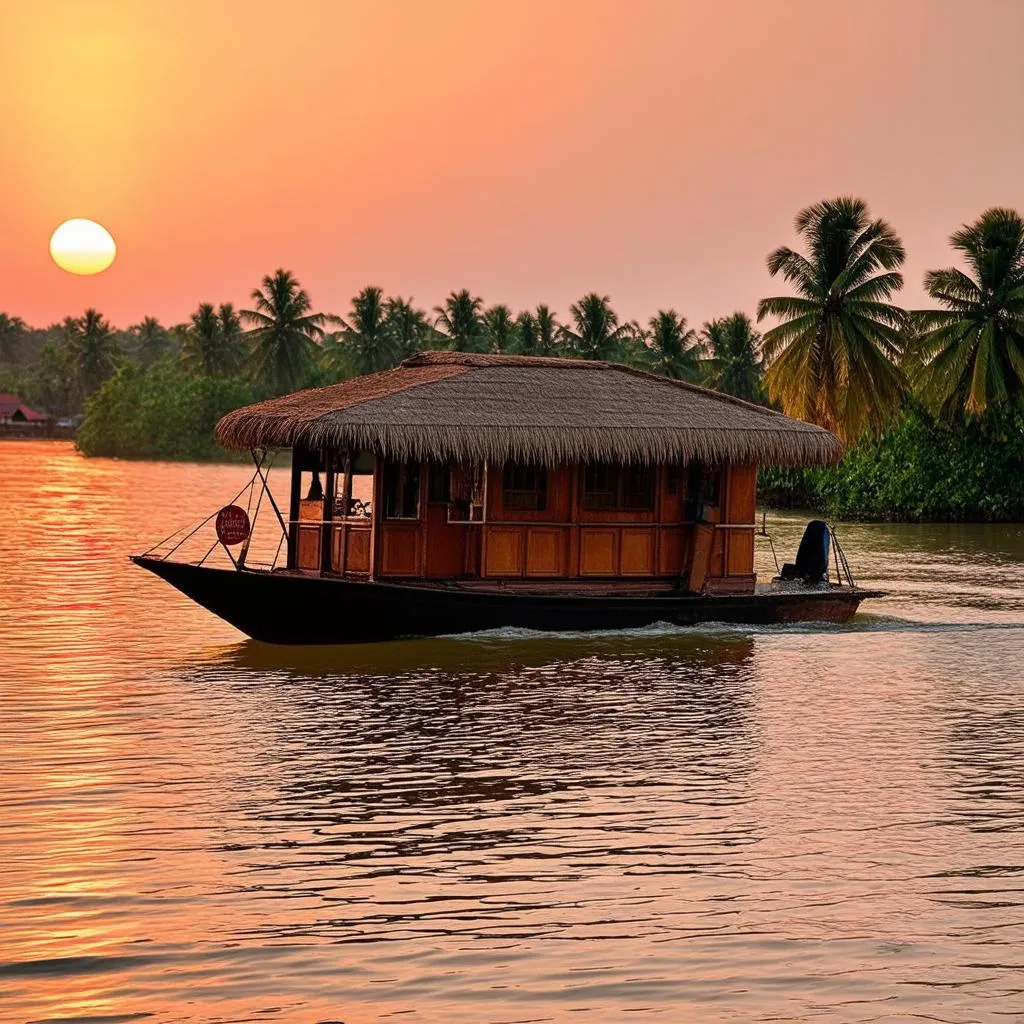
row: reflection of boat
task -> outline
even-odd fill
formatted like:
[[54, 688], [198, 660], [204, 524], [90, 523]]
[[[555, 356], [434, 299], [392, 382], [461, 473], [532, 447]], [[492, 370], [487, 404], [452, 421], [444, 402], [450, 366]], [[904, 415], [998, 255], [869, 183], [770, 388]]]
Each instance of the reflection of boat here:
[[[823, 575], [758, 586], [753, 569], [757, 464], [818, 465], [838, 459], [840, 443], [825, 430], [704, 389], [604, 363], [434, 352], [411, 358], [395, 369], [239, 409], [218, 423], [218, 439], [227, 447], [253, 449], [261, 487], [267, 483], [259, 468], [265, 448], [292, 448], [291, 496], [287, 520], [277, 512], [288, 549], [284, 565], [256, 568], [246, 564], [247, 518], [225, 515], [220, 536], [227, 548], [241, 544], [229, 570], [150, 552], [134, 560], [255, 639], [281, 643], [348, 643], [509, 627], [566, 631], [641, 627], [652, 623], [846, 621], [868, 592]], [[360, 478], [368, 483], [366, 503], [356, 498]]]
[[644, 630], [633, 632], [570, 634], [483, 634], [469, 639], [452, 637], [414, 638], [387, 644], [350, 645], [346, 650], [343, 665], [339, 665], [336, 646], [284, 647], [246, 640], [224, 651], [209, 667], [225, 665], [260, 672], [281, 672], [301, 678], [336, 677], [341, 669], [348, 676], [386, 676], [390, 678], [411, 674], [440, 674], [449, 679], [506, 673], [513, 670], [558, 664], [562, 666], [584, 659], [608, 659], [618, 662], [653, 659], [695, 667], [738, 666], [750, 661], [755, 646], [753, 637], [720, 631]]

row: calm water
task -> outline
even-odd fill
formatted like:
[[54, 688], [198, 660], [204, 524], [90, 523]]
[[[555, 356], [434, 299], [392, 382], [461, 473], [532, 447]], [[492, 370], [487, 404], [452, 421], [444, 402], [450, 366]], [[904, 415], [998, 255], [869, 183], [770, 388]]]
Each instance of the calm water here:
[[[245, 467], [85, 461], [63, 443], [0, 443], [0, 721], [0, 1020], [525, 1022], [529, 1021], [1021, 1021], [1024, 1009], [1024, 526], [849, 526], [840, 531], [858, 579], [892, 590], [847, 628], [665, 630], [586, 637], [483, 636], [369, 647], [287, 651], [250, 643], [124, 558], [232, 497], [249, 476]], [[769, 517], [783, 553], [791, 558], [802, 523]]]

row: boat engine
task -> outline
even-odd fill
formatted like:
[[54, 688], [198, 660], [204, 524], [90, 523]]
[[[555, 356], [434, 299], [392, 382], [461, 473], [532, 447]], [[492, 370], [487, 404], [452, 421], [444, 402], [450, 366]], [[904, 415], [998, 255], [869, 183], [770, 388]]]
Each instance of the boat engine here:
[[809, 585], [827, 582], [830, 550], [830, 531], [826, 522], [814, 519], [807, 524], [797, 552], [795, 563], [787, 563], [783, 565], [779, 578], [783, 580], [801, 580]]

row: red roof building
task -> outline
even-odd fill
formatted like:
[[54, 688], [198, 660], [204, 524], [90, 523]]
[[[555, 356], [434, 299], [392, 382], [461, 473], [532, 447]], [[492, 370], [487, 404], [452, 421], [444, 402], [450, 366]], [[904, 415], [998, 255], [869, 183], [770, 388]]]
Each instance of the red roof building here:
[[24, 425], [37, 424], [41, 427], [50, 424], [54, 419], [50, 416], [32, 409], [23, 402], [18, 395], [7, 393], [0, 393], [0, 425]]

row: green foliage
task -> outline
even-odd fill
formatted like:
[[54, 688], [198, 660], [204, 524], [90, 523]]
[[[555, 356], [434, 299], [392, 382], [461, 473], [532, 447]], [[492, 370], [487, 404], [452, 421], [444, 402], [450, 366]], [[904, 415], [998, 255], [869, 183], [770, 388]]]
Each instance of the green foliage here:
[[745, 313], [738, 312], [729, 317], [716, 319], [705, 324], [702, 330], [702, 338], [708, 357], [704, 370], [704, 382], [711, 388], [751, 402], [764, 403], [762, 380], [763, 368], [758, 357], [760, 337]]
[[22, 340], [25, 334], [25, 325], [23, 320], [19, 317], [0, 312], [0, 363], [14, 363], [20, 354]]
[[90, 395], [115, 371], [120, 353], [120, 348], [113, 328], [96, 309], [87, 309], [81, 318], [67, 318], [64, 326], [66, 342], [78, 375], [78, 381], [82, 395]]
[[866, 438], [849, 451], [839, 466], [822, 470], [776, 469], [762, 472], [759, 482], [759, 500], [768, 505], [817, 509], [841, 519], [933, 521], [1019, 521], [1024, 518], [1024, 415], [1013, 410], [946, 422], [935, 418], [917, 403], [911, 403], [879, 438]]
[[510, 353], [514, 352], [520, 339], [516, 332], [516, 325], [508, 305], [498, 304], [487, 309], [482, 318], [484, 342], [484, 347], [489, 351], [500, 353]]
[[627, 341], [638, 337], [640, 333], [638, 326], [631, 322], [623, 324], [612, 307], [608, 296], [601, 296], [596, 293], [589, 293], [569, 307], [574, 329], [563, 327], [562, 334], [571, 355], [577, 358], [611, 361], [623, 361]]
[[473, 352], [481, 351], [485, 344], [482, 316], [483, 299], [473, 296], [466, 288], [456, 292], [451, 292], [442, 304], [434, 308], [436, 316], [434, 326], [448, 338], [448, 347], [456, 351]]
[[322, 372], [334, 380], [381, 371], [392, 367], [414, 352], [444, 339], [430, 324], [425, 312], [413, 306], [412, 302], [398, 297], [385, 297], [382, 289], [376, 286], [368, 286], [352, 299], [352, 309], [347, 319], [328, 317], [343, 329], [325, 338], [321, 367]]
[[181, 359], [186, 369], [195, 376], [231, 376], [239, 373], [245, 356], [245, 350], [239, 318], [230, 304], [223, 304], [218, 312], [211, 303], [201, 303], [192, 317], [184, 332], [181, 353]]
[[806, 255], [783, 246], [768, 255], [767, 265], [772, 277], [780, 273], [798, 294], [761, 299], [757, 320], [770, 315], [781, 321], [763, 335], [763, 350], [768, 366], [765, 382], [769, 396], [789, 415], [823, 425], [851, 444], [867, 430], [878, 434], [898, 410], [906, 389], [900, 362], [905, 311], [887, 301], [904, 283], [898, 269], [905, 260], [904, 246], [884, 219], [871, 220], [864, 200], [844, 197], [815, 203], [798, 214], [794, 225], [806, 244]]
[[173, 345], [171, 334], [153, 317], [147, 316], [139, 323], [130, 327], [127, 332], [129, 337], [126, 349], [141, 365], [148, 366], [171, 352]]
[[927, 291], [944, 309], [921, 311], [914, 315], [922, 334], [916, 342], [914, 354], [919, 367], [918, 378], [923, 395], [932, 408], [948, 418], [963, 412], [974, 415], [1003, 406], [1024, 404], [1024, 219], [1014, 210], [995, 208], [986, 211], [974, 224], [964, 226], [950, 238], [951, 245], [962, 255], [973, 277], [956, 268], [929, 271], [924, 279]]
[[260, 398], [249, 382], [236, 378], [220, 378], [191, 375], [168, 357], [145, 370], [133, 363], [125, 364], [86, 400], [85, 417], [77, 436], [77, 446], [86, 455], [131, 458], [184, 459], [216, 459], [226, 457], [214, 440], [213, 431], [216, 421], [225, 413]]
[[647, 368], [654, 372], [670, 378], [696, 383], [701, 379], [700, 349], [695, 331], [688, 328], [686, 318], [680, 315], [673, 309], [659, 311], [649, 320], [648, 329], [644, 334]]
[[320, 355], [319, 343], [323, 336], [328, 317], [313, 312], [309, 296], [291, 272], [279, 268], [274, 274], [265, 276], [261, 287], [252, 291], [253, 309], [242, 311], [242, 315], [253, 327], [247, 334], [254, 360], [253, 378], [278, 395], [297, 390], [313, 370]]

